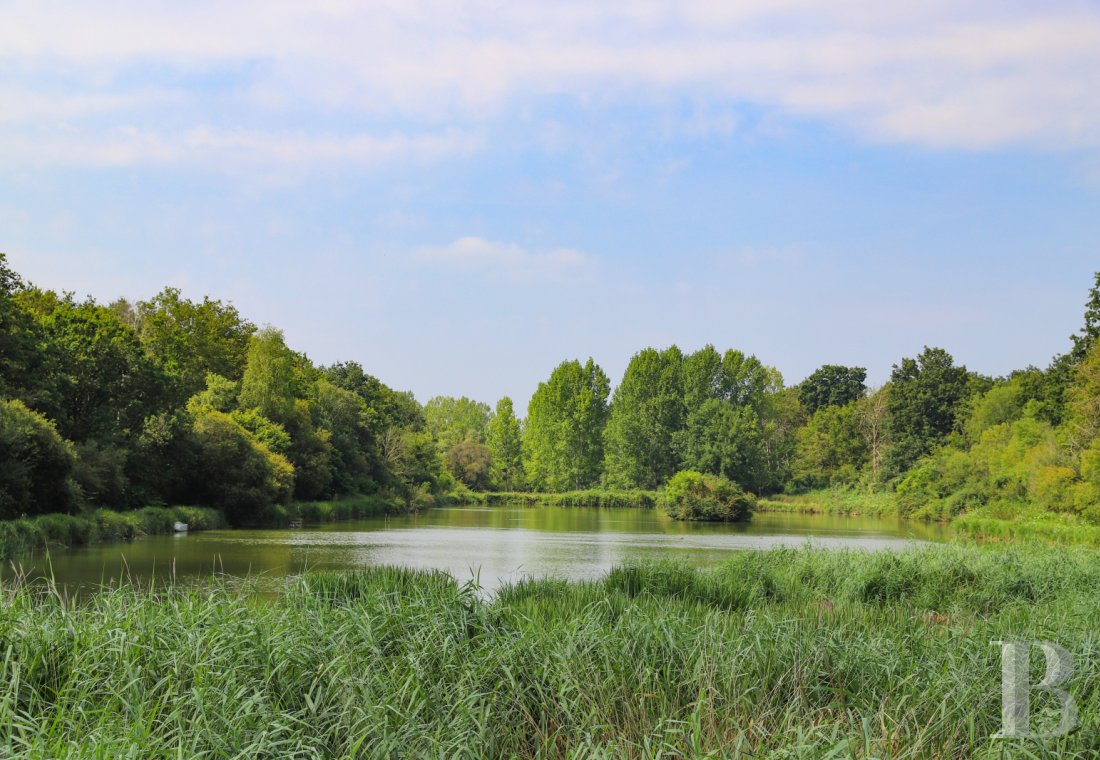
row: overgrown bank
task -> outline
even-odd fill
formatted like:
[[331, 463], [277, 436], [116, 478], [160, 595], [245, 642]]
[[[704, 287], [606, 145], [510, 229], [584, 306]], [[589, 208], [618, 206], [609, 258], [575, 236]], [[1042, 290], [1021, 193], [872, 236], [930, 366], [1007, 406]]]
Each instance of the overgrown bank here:
[[[5, 560], [42, 550], [83, 546], [97, 543], [129, 541], [142, 536], [166, 535], [172, 533], [176, 522], [186, 523], [191, 531], [225, 529], [231, 527], [223, 512], [213, 508], [179, 506], [175, 507], [146, 507], [138, 510], [123, 512], [101, 509], [79, 515], [53, 514], [0, 521], [0, 559]], [[416, 506], [401, 499], [369, 496], [321, 502], [301, 502], [271, 505], [259, 514], [247, 527], [281, 528], [299, 520], [306, 524], [311, 524], [360, 519], [389, 514], [408, 514]]]
[[491, 506], [518, 505], [533, 507], [583, 507], [606, 508], [653, 508], [657, 505], [658, 492], [643, 490], [600, 490], [591, 489], [563, 492], [477, 492], [465, 490], [457, 493], [451, 497], [453, 503]]
[[[948, 546], [894, 554], [789, 550], [738, 553], [711, 572], [671, 564], [621, 568], [593, 582], [527, 581], [505, 588], [489, 601], [441, 574], [379, 568], [354, 574], [308, 574], [271, 599], [223, 586], [151, 592], [125, 588], [106, 591], [77, 607], [48, 592], [5, 588], [0, 623], [4, 673], [0, 683], [0, 754], [27, 756], [236, 756], [528, 758], [818, 757], [1095, 757], [1100, 747], [1100, 646], [1092, 629], [1100, 614], [1100, 558], [1090, 551]], [[1000, 728], [1000, 659], [991, 639], [1053, 639], [1076, 656], [1076, 673], [1065, 685], [1080, 710], [1081, 730], [1066, 737], [1022, 743], [991, 738]], [[1037, 691], [1033, 696], [1033, 728], [1041, 731], [1058, 718]]]

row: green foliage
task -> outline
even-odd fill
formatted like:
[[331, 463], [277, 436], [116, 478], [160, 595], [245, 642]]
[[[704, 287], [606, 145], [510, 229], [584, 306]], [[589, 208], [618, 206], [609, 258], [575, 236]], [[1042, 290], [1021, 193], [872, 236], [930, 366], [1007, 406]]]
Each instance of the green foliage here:
[[955, 366], [951, 355], [941, 348], [926, 348], [916, 359], [903, 359], [900, 365], [895, 365], [891, 377], [889, 408], [892, 445], [887, 459], [894, 473], [903, 473], [921, 457], [929, 453], [955, 429], [958, 415], [967, 399], [969, 384], [966, 368]]
[[452, 500], [458, 503], [477, 504], [488, 506], [519, 505], [534, 507], [563, 507], [616, 508], [650, 509], [657, 505], [657, 492], [655, 491], [590, 489], [586, 490], [551, 493], [541, 492], [495, 492], [481, 493], [467, 492], [458, 496], [452, 496]]
[[546, 382], [540, 383], [529, 404], [524, 440], [528, 476], [532, 485], [553, 491], [577, 489], [595, 484], [601, 475], [603, 460], [603, 437], [608, 415], [607, 399], [609, 391], [609, 381], [601, 368], [590, 358], [583, 367], [577, 360], [564, 362], [556, 368]]
[[3, 736], [0, 754], [35, 757], [466, 757], [917, 758], [1028, 756], [1070, 758], [1095, 757], [1098, 685], [1085, 666], [1067, 686], [1081, 711], [1083, 730], [1055, 740], [1012, 744], [991, 737], [1001, 726], [996, 702], [1001, 666], [989, 640], [1039, 639], [1056, 629], [1060, 645], [1091, 662], [1100, 572], [1094, 551], [944, 547], [899, 553], [826, 552], [809, 550], [740, 552], [709, 572], [668, 563], [625, 567], [592, 582], [523, 579], [486, 598], [439, 572], [376, 567], [353, 574], [313, 573], [278, 589], [213, 581], [205, 588], [106, 589], [85, 605], [31, 587], [7, 588], [0, 616], [12, 676], [0, 683], [0, 721], [15, 728]]
[[40, 321], [46, 346], [43, 362], [48, 381], [38, 408], [54, 420], [64, 438], [77, 442], [123, 438], [140, 430], [145, 418], [159, 406], [165, 385], [164, 379], [148, 358], [135, 331], [121, 322], [113, 311], [90, 302], [76, 303], [69, 297], [58, 299], [54, 297]]
[[207, 376], [212, 373], [238, 382], [243, 375], [250, 336], [255, 332], [255, 326], [241, 318], [235, 307], [206, 297], [200, 304], [183, 298], [178, 288], [167, 288], [153, 298], [138, 304], [132, 317], [146, 351], [174, 382], [179, 400], [188, 398], [208, 386]]
[[764, 436], [757, 414], [751, 407], [735, 405], [723, 399], [708, 399], [690, 413], [685, 428], [677, 437], [680, 454], [679, 465], [700, 471], [723, 476], [751, 488], [760, 489], [766, 485], [766, 474], [763, 470]]
[[249, 339], [246, 365], [239, 396], [239, 403], [242, 408], [256, 408], [263, 416], [276, 422], [285, 423], [294, 416], [294, 401], [300, 394], [295, 369], [295, 356], [285, 344], [282, 332], [269, 326], [261, 329]]
[[794, 471], [795, 482], [803, 487], [821, 487], [831, 485], [853, 485], [859, 480], [861, 470], [867, 465], [870, 455], [870, 446], [860, 422], [857, 404], [853, 402], [845, 406], [832, 405], [821, 407], [798, 433], [799, 445]]
[[451, 446], [445, 455], [445, 462], [448, 468], [457, 480], [470, 488], [477, 490], [483, 490], [489, 486], [492, 456], [490, 448], [486, 445], [472, 440], [464, 440]]
[[756, 501], [754, 497], [746, 493], [735, 483], [723, 477], [688, 470], [677, 473], [666, 485], [661, 495], [660, 504], [669, 516], [679, 520], [726, 521], [741, 521], [750, 519], [756, 507]]
[[761, 491], [781, 485], [786, 471], [793, 418], [788, 407], [778, 400], [783, 381], [779, 373], [753, 357], [731, 349], [722, 355], [709, 345], [686, 357], [674, 346], [661, 352], [649, 348], [635, 355], [614, 395], [606, 435], [607, 483], [617, 486], [652, 488], [670, 478], [678, 469], [689, 468], [724, 475]]
[[422, 409], [427, 429], [436, 439], [440, 445], [441, 453], [445, 454], [453, 445], [465, 441], [485, 444], [491, 411], [488, 404], [474, 401], [464, 396], [460, 398], [438, 396], [429, 400]]
[[38, 326], [27, 311], [21, 307], [17, 297], [25, 288], [23, 281], [7, 264], [6, 255], [0, 252], [0, 397], [18, 397], [32, 404], [37, 399], [36, 384], [41, 382], [42, 374], [36, 365], [40, 363], [41, 357], [36, 345], [39, 341]]
[[73, 507], [75, 490], [70, 479], [75, 463], [75, 456], [71, 445], [63, 440], [52, 423], [43, 416], [28, 409], [21, 401], [0, 401], [0, 518], [9, 519], [24, 514], [32, 515], [55, 511], [67, 511]]
[[1089, 446], [1100, 434], [1100, 342], [1097, 342], [1075, 369], [1073, 383], [1068, 390], [1068, 416], [1066, 426], [1071, 448], [1079, 451]]
[[849, 367], [838, 365], [825, 365], [810, 374], [799, 387], [799, 397], [802, 407], [811, 415], [822, 409], [832, 406], [847, 406], [863, 397], [867, 389], [864, 383], [866, 379], [866, 369], [862, 367]]
[[288, 501], [294, 488], [294, 468], [286, 458], [269, 450], [228, 415], [213, 410], [195, 416], [194, 433], [199, 449], [199, 463], [203, 481], [199, 486], [204, 496], [204, 502], [222, 509], [232, 524], [240, 524], [250, 521], [268, 504]]
[[491, 457], [490, 479], [495, 487], [505, 491], [515, 491], [523, 488], [526, 481], [522, 450], [522, 433], [519, 421], [515, 417], [512, 400], [506, 396], [499, 400], [488, 424], [486, 435]]
[[664, 482], [676, 472], [678, 461], [673, 438], [683, 428], [685, 413], [682, 367], [685, 357], [675, 345], [663, 351], [648, 348], [634, 355], [613, 397], [605, 438], [607, 479], [611, 485], [652, 489]]

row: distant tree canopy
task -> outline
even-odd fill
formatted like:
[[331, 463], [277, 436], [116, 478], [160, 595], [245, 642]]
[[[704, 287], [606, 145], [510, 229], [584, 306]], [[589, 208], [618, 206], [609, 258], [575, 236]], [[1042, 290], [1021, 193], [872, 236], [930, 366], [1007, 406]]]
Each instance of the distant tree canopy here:
[[787, 462], [768, 458], [769, 447], [782, 448], [780, 440], [790, 432], [773, 424], [771, 399], [783, 387], [780, 374], [754, 357], [732, 349], [721, 354], [711, 345], [687, 356], [674, 346], [662, 351], [647, 349], [634, 355], [613, 398], [606, 434], [606, 471], [608, 484], [623, 487], [656, 488], [682, 468], [725, 476], [750, 489], [766, 489], [773, 480], [781, 479]]
[[528, 406], [527, 426], [524, 435], [524, 448], [528, 480], [534, 487], [557, 491], [584, 488], [596, 485], [601, 475], [603, 462], [603, 435], [608, 415], [609, 380], [602, 370], [590, 357], [583, 366], [577, 360], [564, 362], [557, 367], [546, 382], [540, 383]]
[[832, 406], [845, 406], [863, 397], [867, 389], [864, 383], [866, 379], [866, 369], [861, 367], [847, 367], [839, 365], [824, 365], [807, 377], [799, 387], [799, 400], [806, 413], [811, 415], [824, 408]]
[[145, 301], [115, 300], [106, 306], [24, 283], [0, 253], [0, 518], [100, 507], [131, 508], [158, 503], [216, 505], [236, 524], [249, 523], [280, 502], [377, 493], [421, 507], [467, 489], [560, 491], [601, 487], [663, 489], [678, 477], [677, 488], [741, 496], [823, 487], [893, 490], [906, 511], [944, 519], [969, 509], [1004, 515], [1023, 509], [1073, 514], [1075, 519], [1100, 522], [1100, 272], [1088, 294], [1083, 326], [1047, 369], [1029, 367], [994, 380], [969, 372], [941, 348], [928, 348], [894, 366], [888, 384], [869, 393], [865, 368], [826, 364], [789, 389], [777, 370], [738, 350], [646, 348], [634, 354], [612, 395], [610, 378], [593, 359], [562, 361], [534, 391], [522, 421], [507, 396], [493, 407], [468, 397], [437, 396], [421, 406], [411, 393], [394, 390], [350, 360], [320, 367], [287, 345], [282, 331], [249, 323], [232, 305], [208, 298], [193, 302], [171, 287]]
[[916, 359], [905, 358], [899, 365], [895, 365], [892, 374], [889, 406], [893, 444], [889, 459], [894, 471], [900, 473], [912, 466], [919, 458], [930, 453], [935, 445], [955, 429], [958, 417], [968, 397], [969, 377], [965, 367], [956, 366], [950, 354], [943, 349], [926, 347]]
[[504, 397], [498, 402], [487, 428], [487, 437], [492, 463], [490, 476], [493, 484], [502, 490], [509, 491], [520, 491], [526, 486], [526, 480], [522, 446], [522, 429], [515, 415], [511, 398]]

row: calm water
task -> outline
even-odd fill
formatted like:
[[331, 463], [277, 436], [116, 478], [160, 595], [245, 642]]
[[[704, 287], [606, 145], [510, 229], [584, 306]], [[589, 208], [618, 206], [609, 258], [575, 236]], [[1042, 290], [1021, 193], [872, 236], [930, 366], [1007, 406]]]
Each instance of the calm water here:
[[828, 548], [894, 549], [947, 538], [944, 526], [866, 518], [766, 513], [758, 514], [747, 526], [674, 522], [657, 510], [526, 507], [438, 508], [421, 515], [381, 518], [295, 530], [246, 530], [198, 532], [181, 536], [144, 538], [128, 544], [110, 544], [70, 550], [23, 560], [22, 569], [35, 575], [51, 571], [58, 582], [79, 588], [126, 577], [146, 582], [154, 578], [197, 578], [214, 574], [283, 576], [307, 569], [346, 569], [382, 564], [444, 569], [462, 581], [476, 576], [487, 590], [524, 575], [554, 575], [577, 579], [601, 576], [616, 564], [673, 557], [701, 565], [719, 562], [732, 550], [807, 544]]

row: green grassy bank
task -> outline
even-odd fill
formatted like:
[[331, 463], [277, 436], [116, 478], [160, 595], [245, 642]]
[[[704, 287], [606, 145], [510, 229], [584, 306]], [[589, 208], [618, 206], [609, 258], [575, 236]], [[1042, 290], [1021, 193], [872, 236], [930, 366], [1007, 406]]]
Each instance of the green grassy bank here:
[[[126, 541], [142, 536], [171, 534], [175, 521], [187, 523], [191, 531], [230, 528], [221, 510], [200, 507], [178, 506], [174, 507], [150, 507], [122, 512], [100, 509], [76, 515], [50, 514], [0, 522], [0, 559], [8, 559], [44, 549], [73, 547], [105, 542]], [[273, 528], [286, 527], [295, 519], [310, 524], [360, 519], [389, 514], [406, 514], [411, 509], [404, 499], [367, 496], [319, 502], [300, 502], [283, 505], [272, 505], [261, 512], [249, 527]]]
[[[4, 588], [0, 616], [0, 755], [54, 757], [753, 758], [1095, 757], [1100, 747], [1100, 643], [1093, 629], [1100, 618], [1100, 561], [1093, 552], [1063, 549], [943, 546], [897, 554], [790, 550], [739, 553], [711, 572], [670, 565], [621, 568], [593, 582], [529, 581], [506, 587], [489, 601], [444, 575], [380, 568], [353, 574], [318, 574], [296, 579], [274, 598], [227, 586], [153, 591], [124, 588], [103, 592], [78, 605], [43, 590]], [[1076, 674], [1066, 686], [1080, 708], [1082, 729], [1065, 738], [1044, 741], [992, 740], [1000, 721], [1000, 661], [993, 639], [1055, 640], [1076, 656]], [[1032, 696], [1035, 716], [1048, 704], [1038, 692]]]
[[658, 492], [641, 490], [604, 490], [589, 489], [561, 493], [539, 492], [481, 492], [467, 491], [453, 496], [452, 503], [494, 506], [513, 504], [529, 506], [578, 507], [614, 508], [654, 508], [657, 503]]
[[[1100, 527], [1086, 522], [1076, 515], [1048, 511], [1035, 504], [1004, 502], [996, 502], [977, 508], [948, 521], [958, 536], [984, 542], [1017, 542], [1100, 547]], [[758, 511], [861, 516], [906, 519], [930, 519], [926, 516], [904, 514], [896, 494], [888, 492], [863, 492], [840, 489], [824, 489], [796, 495], [779, 495], [759, 500]]]
[[24, 554], [49, 548], [81, 546], [100, 542], [125, 541], [144, 535], [160, 535], [172, 533], [175, 521], [185, 522], [194, 530], [214, 529], [228, 527], [221, 511], [207, 508], [181, 506], [177, 507], [151, 507], [125, 512], [118, 512], [102, 509], [78, 515], [54, 514], [0, 521], [0, 559], [8, 559]]

